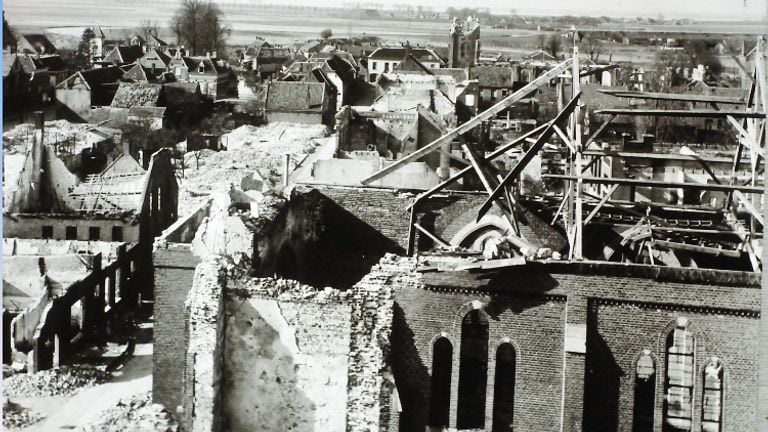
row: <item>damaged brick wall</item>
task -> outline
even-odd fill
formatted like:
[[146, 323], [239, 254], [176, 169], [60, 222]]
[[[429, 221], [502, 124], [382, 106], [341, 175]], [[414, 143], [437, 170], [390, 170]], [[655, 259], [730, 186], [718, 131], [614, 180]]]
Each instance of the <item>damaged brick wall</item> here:
[[[530, 264], [514, 269], [482, 274], [463, 272], [422, 273], [408, 277], [408, 283], [390, 283], [394, 290], [394, 316], [392, 332], [392, 363], [403, 409], [400, 430], [422, 430], [429, 423], [430, 389], [433, 345], [438, 336], [448, 337], [453, 349], [450, 404], [450, 426], [456, 426], [458, 403], [458, 385], [461, 344], [461, 318], [477, 306], [489, 319], [488, 383], [486, 397], [486, 429], [491, 427], [493, 419], [493, 388], [496, 349], [507, 339], [516, 352], [514, 430], [558, 431], [562, 420], [566, 429], [605, 431], [632, 429], [635, 360], [643, 350], [649, 350], [656, 363], [656, 400], [654, 429], [661, 429], [666, 337], [677, 317], [689, 318], [696, 340], [696, 364], [694, 390], [694, 431], [701, 423], [703, 365], [714, 355], [723, 361], [726, 372], [723, 431], [753, 430], [757, 371], [757, 352], [754, 344], [759, 322], [759, 300], [758, 277], [748, 273], [700, 270], [686, 270], [616, 264], [545, 264]], [[585, 353], [572, 345], [564, 355], [564, 341], [578, 342], [579, 338], [566, 332], [566, 323], [585, 326]], [[390, 274], [406, 277], [407, 273], [395, 266]]]
[[185, 429], [195, 432], [217, 432], [222, 430], [221, 421], [222, 376], [225, 327], [227, 323], [224, 314], [224, 303], [222, 298], [226, 284], [226, 277], [223, 266], [215, 261], [207, 261], [197, 265], [194, 281], [185, 305], [185, 326], [184, 337], [186, 353], [183, 365], [184, 378], [182, 391], [184, 412], [181, 419]]
[[[305, 193], [314, 189], [337, 204], [356, 218], [399, 246], [399, 250], [390, 250], [387, 252], [402, 253], [408, 249], [410, 213], [407, 209], [417, 195], [413, 192], [376, 188], [364, 188], [305, 184], [296, 187], [296, 193]], [[477, 212], [488, 196], [483, 193], [454, 193], [447, 195], [437, 195], [419, 203], [416, 209], [416, 220], [419, 224], [447, 242], [451, 241], [460, 231], [476, 224]], [[544, 218], [535, 204], [524, 204], [521, 232], [534, 243], [558, 251], [566, 245], [565, 237], [552, 226]], [[429, 250], [434, 246], [433, 242], [425, 236], [415, 233], [419, 250]], [[489, 215], [501, 215], [496, 207], [490, 210]]]
[[318, 290], [295, 281], [262, 278], [248, 280], [232, 281], [226, 295], [226, 333], [224, 344], [222, 427], [230, 431], [278, 431], [291, 430], [340, 432], [345, 430], [347, 391], [347, 364], [350, 353], [350, 340], [352, 325], [350, 294], [331, 289]]
[[388, 255], [352, 288], [352, 326], [349, 365], [349, 395], [346, 408], [347, 414], [347, 431], [396, 431], [397, 403], [392, 399], [397, 399], [390, 364], [391, 358], [390, 337], [393, 315], [393, 286], [407, 282], [410, 275], [406, 266], [402, 266], [392, 255]]

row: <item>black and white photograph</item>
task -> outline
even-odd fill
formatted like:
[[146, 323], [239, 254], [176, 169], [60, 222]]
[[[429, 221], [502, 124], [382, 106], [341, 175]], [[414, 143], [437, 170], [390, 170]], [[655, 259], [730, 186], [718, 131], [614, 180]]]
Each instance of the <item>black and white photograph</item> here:
[[764, 275], [768, 117], [768, 0], [398, 0], [394, 2], [329, 0], [2, 0], [3, 255], [2, 260], [2, 431], [19, 432], [768, 432], [768, 274]]

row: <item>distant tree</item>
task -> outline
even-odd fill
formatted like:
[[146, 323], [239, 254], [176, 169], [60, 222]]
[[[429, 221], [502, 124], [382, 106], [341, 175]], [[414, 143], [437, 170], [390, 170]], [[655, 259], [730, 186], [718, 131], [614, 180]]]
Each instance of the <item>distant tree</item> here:
[[201, 55], [207, 52], [215, 52], [223, 53], [226, 48], [226, 39], [231, 33], [231, 27], [224, 23], [223, 13], [217, 4], [206, 0], [184, 0], [176, 11], [170, 23], [171, 30], [175, 34], [178, 45], [184, 45], [192, 55]]
[[333, 35], [333, 33], [331, 29], [325, 29], [320, 32], [320, 36], [323, 40], [327, 40], [331, 38]]
[[548, 37], [546, 44], [546, 48], [545, 46], [547, 52], [554, 57], [558, 57], [561, 49], [562, 45], [561, 39], [559, 34], [553, 34]]
[[603, 44], [602, 40], [595, 35], [588, 35], [581, 39], [581, 43], [584, 48], [585, 53], [589, 54], [590, 60], [597, 62], [599, 61], [599, 57], [602, 52], [603, 48]]
[[85, 28], [81, 37], [75, 56], [75, 63], [77, 68], [86, 68], [90, 67], [92, 59], [92, 52], [91, 45], [93, 40], [96, 36], [94, 32], [91, 28]]
[[540, 33], [537, 37], [538, 43], [538, 49], [543, 51], [545, 49], [546, 45], [547, 37], [544, 33]]
[[150, 36], [158, 37], [158, 25], [156, 22], [149, 20], [143, 20], [140, 24], [139, 33], [147, 42], [150, 38]]

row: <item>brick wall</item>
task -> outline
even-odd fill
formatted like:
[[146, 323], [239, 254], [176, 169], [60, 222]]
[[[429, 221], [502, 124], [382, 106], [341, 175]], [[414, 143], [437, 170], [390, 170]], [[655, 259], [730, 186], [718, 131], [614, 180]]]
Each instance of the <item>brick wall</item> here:
[[186, 352], [184, 303], [193, 284], [195, 268], [200, 261], [191, 251], [191, 244], [165, 243], [156, 247], [153, 254], [154, 266], [154, 283], [155, 287], [154, 312], [155, 317], [154, 330], [153, 375], [153, 401], [162, 404], [174, 413], [177, 406], [182, 405], [183, 364]]
[[[305, 184], [296, 188], [296, 193], [305, 193], [314, 189], [400, 247], [402, 250], [388, 250], [397, 253], [408, 250], [409, 241], [410, 211], [406, 209], [415, 199], [416, 193], [383, 188], [364, 188]], [[485, 193], [452, 193], [430, 197], [416, 206], [416, 221], [442, 239], [449, 242], [464, 228], [475, 224], [477, 212], [487, 197]], [[539, 216], [536, 207], [532, 205], [524, 213], [521, 228], [524, 235], [535, 244], [559, 250], [566, 244], [563, 236]], [[415, 241], [421, 251], [433, 248], [432, 241], [416, 232]], [[489, 215], [500, 216], [499, 210], [494, 207], [489, 211]]]
[[[428, 421], [432, 346], [438, 336], [448, 337], [453, 346], [453, 365], [450, 424], [456, 425], [459, 356], [461, 340], [461, 317], [477, 306], [487, 315], [489, 323], [489, 361], [485, 428], [491, 428], [495, 350], [505, 337], [514, 345], [517, 358], [514, 421], [515, 430], [558, 431], [563, 423], [564, 430], [631, 430], [633, 415], [634, 368], [640, 352], [649, 350], [657, 365], [655, 428], [661, 428], [666, 337], [677, 317], [688, 317], [696, 339], [696, 358], [694, 392], [694, 430], [700, 429], [703, 368], [707, 360], [716, 355], [725, 366], [724, 431], [755, 430], [757, 348], [753, 344], [758, 332], [760, 302], [757, 276], [749, 273], [675, 269], [615, 264], [533, 264], [489, 274], [462, 272], [412, 273], [392, 269], [391, 278], [381, 281], [394, 289], [394, 316], [392, 332], [392, 365], [403, 408], [400, 430], [422, 430]], [[571, 347], [564, 353], [563, 341], [575, 338], [565, 333], [565, 323], [586, 326], [585, 353]], [[565, 391], [565, 411], [561, 401]]]

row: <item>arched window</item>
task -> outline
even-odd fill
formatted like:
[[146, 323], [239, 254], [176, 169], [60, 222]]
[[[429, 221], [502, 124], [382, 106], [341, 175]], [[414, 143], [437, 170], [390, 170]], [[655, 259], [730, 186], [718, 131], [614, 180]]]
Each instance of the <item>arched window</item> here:
[[487, 320], [479, 310], [475, 309], [469, 312], [462, 321], [462, 329], [460, 355], [460, 364], [458, 396], [457, 428], [462, 429], [485, 428], [485, 409], [487, 378], [489, 325]]
[[633, 432], [652, 432], [653, 428], [655, 397], [655, 392], [656, 374], [654, 360], [650, 355], [650, 351], [644, 350], [638, 360], [635, 372], [634, 395], [633, 424]]
[[692, 417], [692, 406], [694, 371], [694, 338], [688, 326], [688, 320], [684, 318], [679, 318], [674, 329], [668, 336], [666, 345], [667, 351], [663, 431], [668, 432], [686, 432], [691, 431]]
[[704, 369], [704, 377], [703, 381], [704, 385], [702, 413], [702, 432], [720, 432], [722, 429], [722, 412], [723, 390], [723, 367], [721, 362], [717, 357], [713, 357]]
[[430, 426], [437, 427], [447, 427], [449, 420], [450, 399], [452, 364], [453, 349], [450, 341], [446, 337], [441, 337], [434, 343], [433, 350], [431, 385], [430, 418]]
[[513, 430], [515, 383], [516, 363], [514, 347], [509, 343], [504, 343], [498, 347], [496, 354], [496, 362], [494, 388], [493, 423], [492, 432], [508, 432]]

